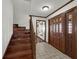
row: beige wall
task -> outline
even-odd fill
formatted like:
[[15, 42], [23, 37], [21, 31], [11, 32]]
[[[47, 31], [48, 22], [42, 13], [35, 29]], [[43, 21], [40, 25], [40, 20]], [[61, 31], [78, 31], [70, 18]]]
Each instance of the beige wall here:
[[6, 49], [11, 37], [13, 33], [13, 6], [11, 0], [2, 0], [2, 55], [4, 55]]

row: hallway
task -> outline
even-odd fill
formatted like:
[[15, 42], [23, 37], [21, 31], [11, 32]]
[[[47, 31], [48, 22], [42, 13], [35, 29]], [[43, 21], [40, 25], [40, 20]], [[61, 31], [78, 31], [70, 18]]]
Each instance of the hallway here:
[[2, 5], [3, 12], [2, 10], [2, 55], [3, 59], [77, 59], [77, 1], [75, 0], [3, 0], [2, 3], [3, 7]]
[[41, 43], [37, 43], [36, 46], [36, 59], [71, 59], [71, 58], [57, 50], [57, 49], [53, 47], [47, 43], [43, 42], [39, 42]]

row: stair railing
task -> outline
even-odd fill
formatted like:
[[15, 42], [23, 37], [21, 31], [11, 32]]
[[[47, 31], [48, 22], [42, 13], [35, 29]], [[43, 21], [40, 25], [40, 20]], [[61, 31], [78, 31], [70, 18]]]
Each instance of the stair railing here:
[[30, 16], [30, 29], [31, 37], [32, 47], [33, 55], [33, 59], [36, 59], [36, 36], [34, 30], [32, 19], [32, 16]]

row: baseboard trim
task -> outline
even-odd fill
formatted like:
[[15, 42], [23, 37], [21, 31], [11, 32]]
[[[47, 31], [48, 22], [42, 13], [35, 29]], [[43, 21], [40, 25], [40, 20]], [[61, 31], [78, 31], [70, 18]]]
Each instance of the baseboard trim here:
[[7, 51], [11, 41], [13, 37], [13, 35], [12, 33], [10, 40], [4, 53], [2, 57], [2, 59], [4, 59], [4, 57]]

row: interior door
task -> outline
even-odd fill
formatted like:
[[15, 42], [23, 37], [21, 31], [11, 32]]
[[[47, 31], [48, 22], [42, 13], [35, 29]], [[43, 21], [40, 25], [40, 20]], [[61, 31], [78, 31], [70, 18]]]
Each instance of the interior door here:
[[60, 52], [61, 50], [64, 54], [65, 50], [65, 13], [63, 13], [59, 15], [59, 34], [60, 46]]
[[73, 58], [71, 59], [77, 59], [77, 8], [75, 8], [77, 7], [73, 8], [70, 10], [69, 10], [66, 12], [54, 17], [51, 19], [50, 20], [49, 28], [49, 32], [50, 36], [49, 34], [50, 39], [50, 43], [56, 48], [64, 53], [65, 53], [69, 56]]
[[59, 18], [60, 17], [56, 16], [55, 21], [55, 40], [54, 38], [55, 42], [55, 47], [58, 49], [60, 49], [59, 45], [60, 46], [59, 32]]
[[46, 21], [42, 20], [36, 20], [36, 33], [37, 37], [41, 38], [43, 40], [41, 41], [46, 41]]
[[55, 18], [53, 18], [52, 20], [53, 24], [52, 26], [53, 32], [52, 31], [53, 36], [52, 34], [53, 43], [52, 41], [54, 47], [56, 47], [56, 39], [55, 41], [56, 37], [55, 39], [56, 35], [56, 25], [55, 21], [56, 23]]
[[77, 31], [77, 15], [76, 8], [69, 10], [66, 14], [66, 54], [70, 56], [71, 57], [73, 58], [71, 59], [76, 59], [76, 53], [77, 55], [76, 51], [77, 51], [76, 47], [76, 43], [77, 39], [76, 37], [77, 33], [76, 35]]

